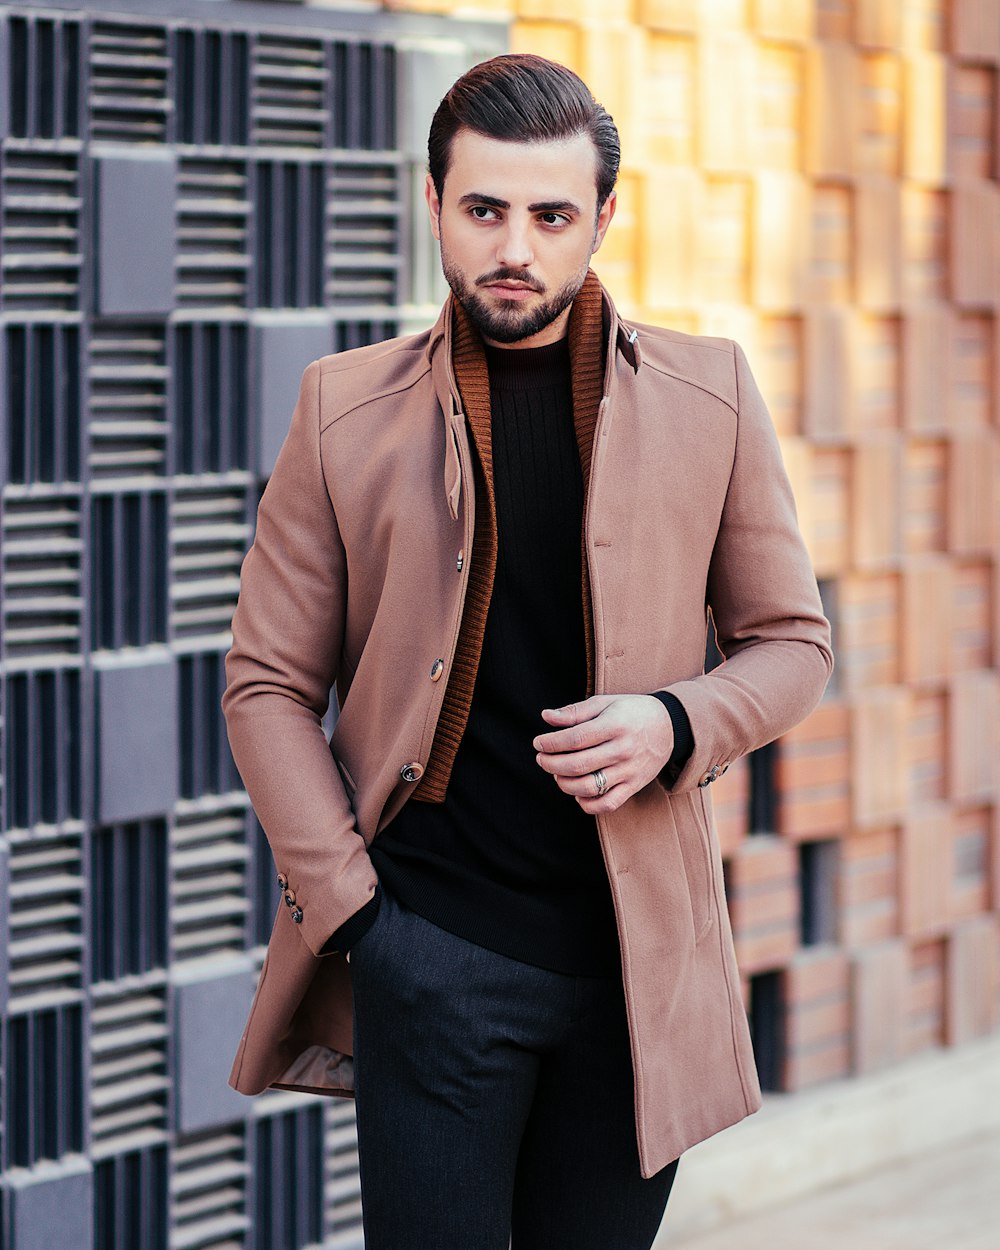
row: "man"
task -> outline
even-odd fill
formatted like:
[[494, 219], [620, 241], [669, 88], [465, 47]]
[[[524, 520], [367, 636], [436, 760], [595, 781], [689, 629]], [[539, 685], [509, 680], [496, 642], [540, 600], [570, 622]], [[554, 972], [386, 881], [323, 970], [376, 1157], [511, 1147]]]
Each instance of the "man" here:
[[[431, 125], [426, 202], [452, 294], [432, 331], [320, 360], [306, 369], [292, 425], [260, 507], [256, 539], [244, 565], [224, 702], [233, 753], [273, 850], [283, 899], [231, 1082], [247, 1094], [270, 1086], [356, 1095], [366, 1250], [505, 1250], [636, 1250], [652, 1245], [682, 1150], [755, 1110], [760, 1103], [706, 788], [735, 758], [786, 731], [816, 704], [831, 670], [829, 635], [767, 412], [737, 345], [624, 322], [588, 266], [614, 216], [619, 139], [611, 119], [570, 70], [533, 56], [505, 56], [471, 69], [444, 98]], [[704, 674], [706, 606], [710, 607], [725, 664]], [[329, 745], [319, 724], [335, 682], [341, 711]]]

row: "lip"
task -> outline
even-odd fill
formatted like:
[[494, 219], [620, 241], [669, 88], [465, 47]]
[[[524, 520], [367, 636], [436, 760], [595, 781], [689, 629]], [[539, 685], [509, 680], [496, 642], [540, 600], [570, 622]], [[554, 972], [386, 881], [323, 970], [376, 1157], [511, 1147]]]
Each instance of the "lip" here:
[[498, 283], [488, 284], [487, 289], [499, 298], [514, 301], [522, 301], [537, 293], [533, 288], [524, 284], [508, 283]]

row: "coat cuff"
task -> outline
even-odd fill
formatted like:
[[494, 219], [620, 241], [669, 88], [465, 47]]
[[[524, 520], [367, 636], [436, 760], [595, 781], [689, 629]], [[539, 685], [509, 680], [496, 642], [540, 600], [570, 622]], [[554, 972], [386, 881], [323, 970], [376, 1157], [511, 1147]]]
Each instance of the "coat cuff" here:
[[673, 748], [670, 756], [658, 775], [659, 780], [668, 788], [672, 786], [692, 755], [694, 747], [694, 738], [690, 720], [684, 707], [679, 698], [669, 691], [651, 691], [650, 695], [662, 702], [670, 717], [673, 730]]
[[348, 952], [351, 948], [368, 930], [374, 923], [380, 907], [382, 894], [381, 885], [377, 884], [373, 895], [363, 906], [336, 929], [320, 950], [320, 955]]

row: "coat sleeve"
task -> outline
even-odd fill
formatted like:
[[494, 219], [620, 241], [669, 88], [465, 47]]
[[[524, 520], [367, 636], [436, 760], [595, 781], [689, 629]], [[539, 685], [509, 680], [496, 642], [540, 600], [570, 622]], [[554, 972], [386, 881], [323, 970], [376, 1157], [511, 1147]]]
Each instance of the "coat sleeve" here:
[[337, 673], [345, 620], [346, 558], [322, 468], [320, 442], [320, 365], [313, 362], [304, 373], [290, 428], [260, 503], [254, 541], [242, 564], [239, 599], [232, 622], [233, 644], [226, 657], [227, 686], [221, 701], [233, 756], [292, 899], [287, 922], [295, 927], [316, 956], [334, 931], [373, 897], [378, 882], [321, 725]]
[[776, 738], [802, 720], [820, 700], [833, 667], [829, 623], [824, 616], [811, 563], [798, 528], [794, 501], [771, 420], [741, 348], [733, 343], [737, 386], [737, 434], [731, 477], [708, 573], [707, 594], [724, 662], [710, 673], [665, 687], [682, 702], [691, 723], [695, 748], [670, 790], [675, 793], [715, 778], [736, 758]]

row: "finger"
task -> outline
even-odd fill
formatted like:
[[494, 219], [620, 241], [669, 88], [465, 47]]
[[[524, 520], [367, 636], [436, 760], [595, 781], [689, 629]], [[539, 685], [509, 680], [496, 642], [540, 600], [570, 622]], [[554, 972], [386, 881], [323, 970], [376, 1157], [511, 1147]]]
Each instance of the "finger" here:
[[587, 797], [578, 796], [576, 800], [580, 807], [586, 812], [591, 815], [609, 814], [622, 806], [634, 792], [628, 782], [623, 782], [609, 788], [602, 796]]
[[617, 696], [603, 694], [593, 696], [581, 701], [555, 708], [542, 709], [541, 715], [548, 722], [557, 725], [571, 725], [592, 719], [607, 707]]
[[[573, 777], [559, 776], [554, 777], [556, 783], [563, 792], [577, 798], [595, 798], [600, 797], [597, 792], [597, 780], [594, 772], [590, 772], [585, 775]], [[604, 793], [608, 793], [614, 786], [625, 782], [627, 775], [622, 768], [603, 768], [603, 772], [607, 783]]]
[[625, 753], [612, 742], [606, 741], [591, 748], [565, 752], [539, 752], [536, 756], [536, 761], [543, 770], [557, 776], [568, 777], [580, 777], [592, 773], [601, 768], [607, 772], [608, 768], [622, 762], [625, 758]]
[[553, 754], [583, 750], [608, 741], [623, 732], [623, 727], [611, 718], [599, 715], [594, 718], [557, 730], [537, 735], [533, 741], [533, 745], [536, 751]]

